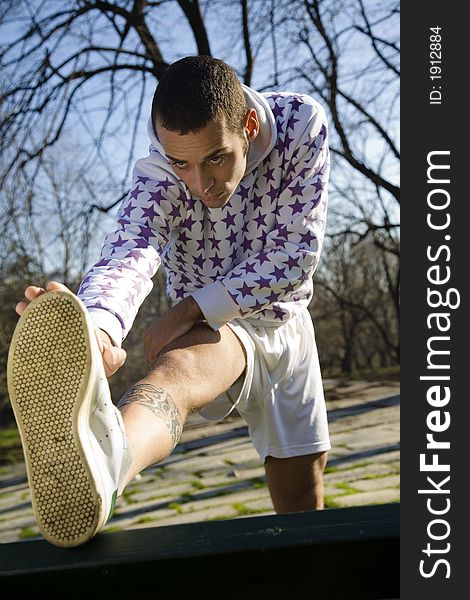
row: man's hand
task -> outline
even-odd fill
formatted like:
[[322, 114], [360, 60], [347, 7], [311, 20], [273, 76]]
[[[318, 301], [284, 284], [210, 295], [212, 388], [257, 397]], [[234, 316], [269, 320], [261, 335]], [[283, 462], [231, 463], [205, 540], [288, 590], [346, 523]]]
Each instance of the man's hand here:
[[163, 349], [167, 345], [186, 334], [200, 320], [204, 318], [204, 316], [195, 300], [190, 295], [153, 322], [144, 334], [144, 348], [145, 358], [148, 364], [152, 364], [156, 357]]
[[[126, 359], [126, 352], [120, 348], [114, 347], [107, 333], [99, 329], [95, 325], [95, 333], [99, 348], [101, 353], [106, 376], [109, 377], [115, 373], [124, 363]], [[52, 281], [47, 284], [46, 289], [35, 286], [28, 286], [25, 291], [25, 296], [28, 301], [32, 301], [38, 296], [43, 294], [47, 291], [66, 291], [72, 293], [67, 287], [60, 283]], [[18, 302], [15, 309], [18, 315], [22, 315], [29, 302]]]
[[111, 339], [107, 333], [95, 326], [95, 332], [99, 348], [101, 352], [106, 376], [109, 377], [115, 373], [125, 362], [127, 355], [124, 349], [113, 346]]

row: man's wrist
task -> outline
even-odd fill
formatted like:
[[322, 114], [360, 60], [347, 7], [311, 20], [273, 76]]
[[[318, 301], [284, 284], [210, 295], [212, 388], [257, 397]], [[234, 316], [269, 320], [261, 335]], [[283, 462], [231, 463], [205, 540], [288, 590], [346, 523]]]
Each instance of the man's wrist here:
[[184, 309], [188, 311], [188, 317], [190, 321], [196, 322], [199, 320], [204, 319], [204, 315], [201, 310], [199, 306], [192, 296], [188, 296], [183, 300], [182, 304], [184, 305]]

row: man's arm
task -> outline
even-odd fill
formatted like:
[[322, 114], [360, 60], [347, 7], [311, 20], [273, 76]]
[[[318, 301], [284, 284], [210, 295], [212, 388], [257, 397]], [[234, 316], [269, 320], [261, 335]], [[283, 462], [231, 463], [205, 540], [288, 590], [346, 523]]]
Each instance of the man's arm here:
[[131, 328], [138, 310], [153, 286], [152, 278], [161, 264], [160, 254], [162, 248], [168, 241], [169, 228], [165, 213], [152, 196], [162, 196], [162, 190], [158, 180], [153, 181], [148, 178], [136, 177], [132, 188], [118, 211], [118, 228], [105, 237], [99, 261], [88, 271], [79, 288], [78, 295], [86, 306], [96, 326], [107, 333], [115, 346], [119, 347]]
[[193, 328], [195, 324], [204, 317], [198, 305], [192, 297], [188, 296], [176, 305], [171, 308], [163, 315], [154, 321], [144, 334], [144, 346], [145, 356], [147, 363], [151, 364], [162, 349], [173, 341], [181, 337]]

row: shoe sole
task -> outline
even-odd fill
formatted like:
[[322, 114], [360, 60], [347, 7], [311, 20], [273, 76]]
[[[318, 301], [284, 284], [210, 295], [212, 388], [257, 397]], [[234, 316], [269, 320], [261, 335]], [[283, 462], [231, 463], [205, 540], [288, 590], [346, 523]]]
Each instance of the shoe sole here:
[[103, 523], [102, 499], [88, 460], [85, 436], [79, 434], [87, 425], [91, 395], [92, 352], [90, 335], [85, 310], [80, 300], [70, 293], [58, 291], [44, 293], [28, 305], [18, 323], [11, 342], [8, 361], [8, 391], [22, 441], [33, 508], [39, 529], [45, 538], [54, 545], [68, 547], [80, 545], [92, 537]]

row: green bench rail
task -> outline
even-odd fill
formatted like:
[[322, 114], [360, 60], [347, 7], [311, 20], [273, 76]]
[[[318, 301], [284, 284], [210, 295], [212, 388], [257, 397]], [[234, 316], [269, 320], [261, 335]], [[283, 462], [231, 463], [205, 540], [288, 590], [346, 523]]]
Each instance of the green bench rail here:
[[78, 596], [87, 600], [93, 598], [95, 591], [106, 590], [105, 598], [164, 598], [170, 600], [204, 598], [248, 600], [275, 598], [296, 599], [335, 598], [346, 600], [357, 598], [362, 600], [399, 598], [399, 503], [277, 515], [271, 515], [138, 529], [100, 534], [86, 545], [71, 549], [56, 548], [43, 539], [0, 544], [0, 587], [2, 598], [21, 597], [45, 593], [49, 596], [67, 598]]

